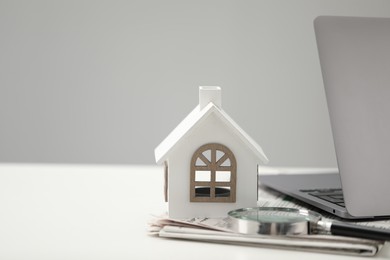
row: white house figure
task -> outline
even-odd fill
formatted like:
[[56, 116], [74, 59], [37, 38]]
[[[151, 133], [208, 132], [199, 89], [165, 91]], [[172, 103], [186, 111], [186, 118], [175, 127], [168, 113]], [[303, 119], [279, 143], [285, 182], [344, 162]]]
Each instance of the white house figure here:
[[247, 207], [254, 207], [257, 203], [257, 173], [258, 165], [265, 164], [268, 160], [261, 147], [236, 124], [221, 108], [221, 87], [199, 87], [199, 104], [162, 142], [155, 150], [156, 163], [165, 165], [165, 191], [168, 208], [169, 216], [173, 218], [206, 217], [225, 217], [230, 210]]

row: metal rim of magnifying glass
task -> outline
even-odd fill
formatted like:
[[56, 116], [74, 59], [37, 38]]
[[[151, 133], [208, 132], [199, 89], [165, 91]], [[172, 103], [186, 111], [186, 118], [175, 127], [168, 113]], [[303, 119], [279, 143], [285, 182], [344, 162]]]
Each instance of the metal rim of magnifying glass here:
[[[310, 234], [313, 230], [313, 224], [315, 224], [321, 219], [321, 215], [315, 212], [307, 210], [293, 208], [273, 207], [256, 207], [252, 208], [244, 208], [228, 212], [229, 220], [229, 228], [238, 233], [256, 235], [254, 234], [267, 235], [299, 235]], [[286, 214], [296, 214], [297, 218], [283, 221], [279, 219], [270, 215], [271, 220], [265, 221], [261, 221], [248, 218], [248, 214], [258, 214], [259, 212], [264, 213], [273, 213], [271, 212]]]

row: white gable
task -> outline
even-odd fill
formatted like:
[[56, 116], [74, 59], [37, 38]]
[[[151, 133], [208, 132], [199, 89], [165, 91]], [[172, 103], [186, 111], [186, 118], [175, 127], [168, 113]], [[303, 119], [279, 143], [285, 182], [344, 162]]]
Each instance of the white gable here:
[[215, 104], [211, 102], [202, 109], [198, 106], [166, 137], [163, 141], [155, 150], [155, 158], [157, 163], [160, 164], [164, 162], [169, 156], [170, 152], [175, 145], [183, 139], [187, 135], [192, 131], [196, 130], [196, 126], [200, 125], [204, 120], [206, 118], [212, 113], [214, 114], [232, 130], [232, 131], [254, 154], [264, 164], [268, 162], [268, 160], [261, 147], [246, 133], [240, 128], [238, 124], [233, 121], [225, 112], [214, 105]]

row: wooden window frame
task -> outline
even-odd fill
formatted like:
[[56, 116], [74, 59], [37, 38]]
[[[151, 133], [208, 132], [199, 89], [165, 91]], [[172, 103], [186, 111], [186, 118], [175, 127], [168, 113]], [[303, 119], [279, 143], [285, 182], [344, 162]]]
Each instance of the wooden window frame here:
[[[204, 145], [203, 145], [196, 150], [192, 157], [190, 168], [190, 202], [236, 202], [236, 184], [237, 166], [235, 157], [232, 151], [224, 145], [216, 143], [209, 143]], [[216, 171], [225, 171], [230, 172], [230, 182], [216, 182]], [[210, 181], [196, 181], [196, 171], [210, 171], [211, 174]], [[196, 196], [196, 187], [210, 187], [210, 197]], [[229, 196], [216, 196], [215, 191], [218, 187], [230, 189]], [[211, 159], [206, 158], [203, 153], [208, 150], [212, 151], [210, 155]], [[217, 160], [217, 150], [223, 153], [222, 157]], [[200, 166], [196, 164], [199, 158], [205, 165]], [[228, 166], [221, 166], [229, 159], [231, 164]]]

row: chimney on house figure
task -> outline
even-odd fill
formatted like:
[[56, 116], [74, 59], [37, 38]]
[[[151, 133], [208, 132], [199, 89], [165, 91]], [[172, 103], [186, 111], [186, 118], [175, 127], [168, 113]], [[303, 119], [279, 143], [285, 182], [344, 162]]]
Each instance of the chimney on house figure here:
[[218, 86], [200, 86], [199, 89], [199, 106], [201, 111], [204, 107], [206, 107], [211, 101], [217, 107], [221, 109], [221, 88]]

